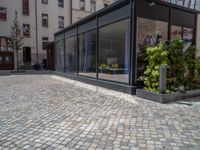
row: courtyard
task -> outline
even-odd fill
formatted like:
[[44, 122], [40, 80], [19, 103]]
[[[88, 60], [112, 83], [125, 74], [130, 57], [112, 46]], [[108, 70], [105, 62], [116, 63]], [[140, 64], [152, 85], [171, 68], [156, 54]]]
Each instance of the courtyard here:
[[75, 149], [130, 149], [149, 150], [153, 149], [164, 150], [200, 150], [200, 98], [189, 99], [167, 104], [160, 104], [142, 99], [134, 96], [86, 84], [61, 77], [53, 75], [12, 75], [10, 76], [0, 76], [0, 150], [6, 150], [25, 149], [32, 150]]

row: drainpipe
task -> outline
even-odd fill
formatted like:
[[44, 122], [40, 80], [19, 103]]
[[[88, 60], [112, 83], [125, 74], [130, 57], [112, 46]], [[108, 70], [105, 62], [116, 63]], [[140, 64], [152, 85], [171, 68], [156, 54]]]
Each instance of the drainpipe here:
[[70, 26], [72, 23], [72, 8], [73, 10], [72, 5], [72, 0], [70, 0]]
[[35, 19], [36, 33], [36, 61], [38, 64], [38, 30], [37, 17], [37, 0], [35, 0]]

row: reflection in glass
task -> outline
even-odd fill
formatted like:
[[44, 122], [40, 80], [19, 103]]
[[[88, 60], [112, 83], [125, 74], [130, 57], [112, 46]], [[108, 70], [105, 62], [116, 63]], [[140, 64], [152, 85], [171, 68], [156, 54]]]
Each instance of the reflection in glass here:
[[171, 38], [172, 40], [176, 38], [182, 38], [182, 27], [178, 26], [177, 26], [172, 25], [171, 28]]
[[10, 56], [5, 56], [5, 63], [10, 64], [13, 62], [12, 57]]
[[129, 19], [127, 19], [122, 21], [108, 25], [99, 29], [99, 52], [98, 73], [98, 77], [101, 79], [111, 80], [114, 81], [128, 83], [128, 75], [129, 69], [128, 71], [129, 65], [129, 48], [130, 50], [129, 44], [130, 46], [129, 39], [130, 34], [129, 23]]
[[184, 52], [192, 45], [193, 41], [193, 29], [187, 28], [183, 28], [183, 34], [184, 48], [183, 50]]
[[77, 73], [77, 38], [78, 37], [75, 36], [65, 39], [65, 72], [72, 73]]
[[80, 34], [79, 37], [79, 70], [79, 75], [82, 75], [92, 77], [96, 77], [96, 30], [94, 30], [92, 31]]
[[143, 74], [146, 67], [148, 63], [147, 62], [145, 58], [146, 58], [146, 47], [155, 45], [161, 42], [166, 42], [168, 38], [168, 24], [169, 23], [145, 18], [138, 17], [137, 20], [137, 59], [137, 81], [143, 81]]
[[3, 60], [3, 56], [0, 56], [0, 63], [1, 65], [4, 61]]
[[60, 72], [64, 72], [64, 40], [60, 40], [59, 42], [58, 40], [55, 44], [56, 52], [56, 71]]
[[175, 4], [181, 6], [192, 9], [200, 10], [200, 1], [198, 0], [161, 0], [163, 1]]

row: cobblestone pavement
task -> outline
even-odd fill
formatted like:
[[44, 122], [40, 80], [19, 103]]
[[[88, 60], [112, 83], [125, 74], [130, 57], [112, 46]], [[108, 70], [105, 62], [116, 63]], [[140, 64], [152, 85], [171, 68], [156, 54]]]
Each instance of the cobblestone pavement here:
[[137, 149], [144, 150], [142, 149], [179, 150], [200, 149], [200, 98], [197, 98], [164, 105], [144, 100], [137, 97], [92, 86], [52, 75], [20, 75], [16, 76], [0, 76], [0, 150], [4, 150], [9, 149], [13, 150], [18, 149], [38, 150], [45, 149], [49, 150], [54, 149], [117, 149]]

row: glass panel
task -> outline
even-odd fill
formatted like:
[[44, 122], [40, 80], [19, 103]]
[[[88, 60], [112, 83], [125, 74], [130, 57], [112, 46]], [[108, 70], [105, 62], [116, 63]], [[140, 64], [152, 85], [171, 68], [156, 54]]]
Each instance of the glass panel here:
[[0, 56], [0, 64], [3, 64], [4, 63], [3, 56]]
[[158, 44], [160, 42], [166, 42], [168, 39], [168, 24], [169, 23], [165, 22], [144, 18], [138, 17], [137, 20], [137, 59], [137, 81], [143, 81], [143, 74], [147, 64], [146, 57], [146, 47]]
[[127, 19], [122, 21], [108, 25], [99, 29], [99, 51], [98, 74], [100, 79], [112, 80], [113, 81], [128, 83], [129, 81], [128, 74], [129, 76], [129, 48], [130, 50], [129, 44], [130, 46], [129, 40], [130, 32], [129, 23], [129, 19]]
[[64, 40], [61, 40], [55, 43], [56, 55], [56, 71], [60, 72], [64, 72]]
[[187, 28], [183, 28], [183, 33], [184, 47], [183, 51], [185, 52], [192, 44], [193, 42], [193, 29]]
[[199, 5], [200, 5], [200, 1], [198, 0], [160, 0], [163, 1], [175, 4], [180, 6], [184, 6], [184, 7], [193, 9], [200, 10]]
[[80, 34], [79, 37], [79, 64], [80, 62], [79, 68], [80, 66], [79, 74], [82, 75], [92, 77], [96, 77], [96, 30], [94, 30], [92, 31]]
[[66, 69], [65, 67], [65, 72], [73, 73], [77, 73], [77, 38], [78, 37], [75, 36], [71, 37], [67, 39], [65, 39], [65, 65]]
[[182, 38], [182, 27], [178, 26], [171, 26], [171, 39], [178, 38]]
[[10, 56], [5, 56], [5, 63], [10, 64], [13, 62], [13, 58]]

